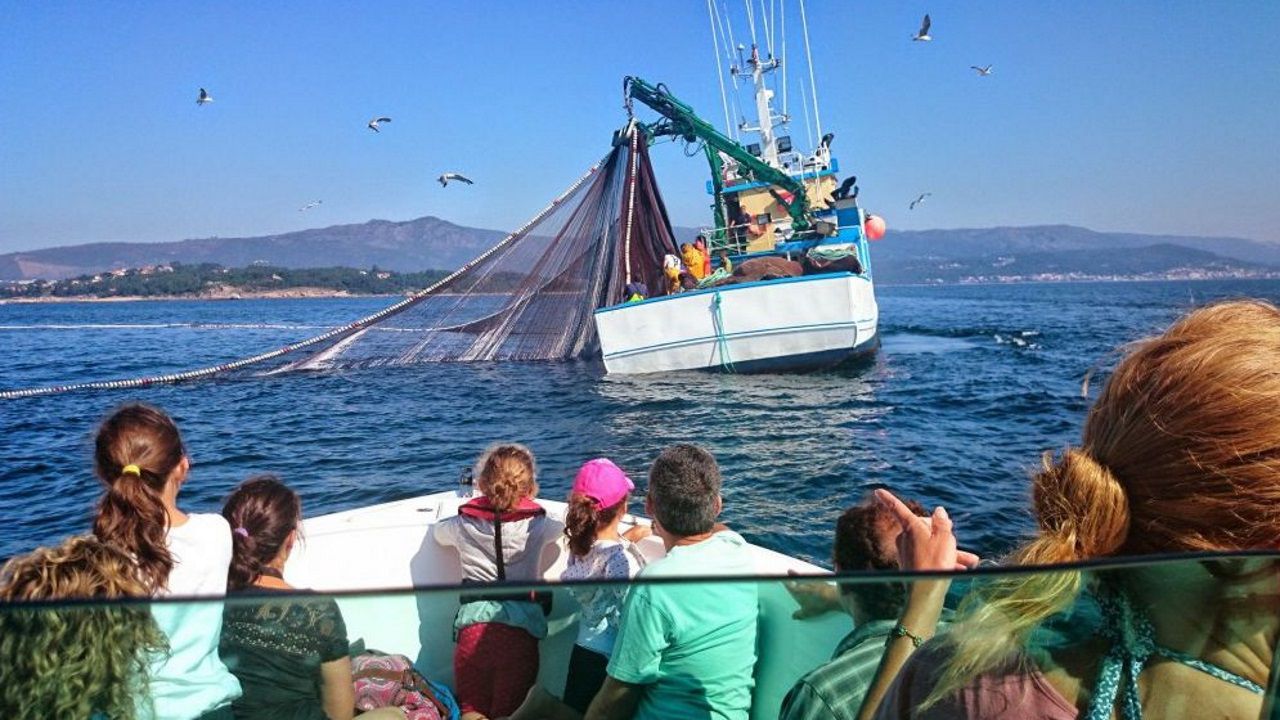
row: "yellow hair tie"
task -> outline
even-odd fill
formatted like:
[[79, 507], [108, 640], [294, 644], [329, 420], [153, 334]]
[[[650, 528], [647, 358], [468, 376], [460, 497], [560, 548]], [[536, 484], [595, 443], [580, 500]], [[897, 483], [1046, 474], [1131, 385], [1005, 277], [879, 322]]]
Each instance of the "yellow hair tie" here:
[[123, 467], [121, 471], [121, 475], [132, 475], [140, 477], [141, 475], [141, 469], [136, 464], [130, 464]]

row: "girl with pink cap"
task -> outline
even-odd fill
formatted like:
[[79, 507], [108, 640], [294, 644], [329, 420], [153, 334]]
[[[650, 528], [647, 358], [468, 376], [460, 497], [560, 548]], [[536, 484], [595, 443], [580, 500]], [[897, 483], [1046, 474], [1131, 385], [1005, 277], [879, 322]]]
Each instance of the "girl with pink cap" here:
[[[652, 533], [647, 526], [638, 525], [624, 534], [619, 534], [619, 524], [626, 513], [628, 498], [635, 485], [616, 464], [606, 458], [597, 458], [583, 464], [576, 476], [569, 499], [565, 531], [570, 551], [568, 566], [562, 576], [562, 580], [589, 582], [607, 580], [625, 580], [634, 577], [644, 564], [644, 558], [632, 544]], [[607, 667], [617, 633], [626, 586], [614, 585], [577, 587], [570, 589], [581, 606], [578, 636], [570, 658], [570, 666], [563, 699], [566, 704], [584, 714], [605, 679]]]

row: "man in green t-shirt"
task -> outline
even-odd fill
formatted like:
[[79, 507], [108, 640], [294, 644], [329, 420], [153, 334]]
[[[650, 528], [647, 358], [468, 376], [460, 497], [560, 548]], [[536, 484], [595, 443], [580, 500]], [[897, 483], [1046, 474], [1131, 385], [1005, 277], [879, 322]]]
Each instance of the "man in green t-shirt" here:
[[[626, 600], [619, 632], [605, 682], [587, 712], [588, 720], [702, 718], [745, 720], [749, 717], [756, 650], [758, 599], [756, 583], [706, 581], [695, 583], [644, 583], [633, 587]], [[715, 521], [722, 509], [720, 472], [713, 457], [701, 447], [680, 443], [664, 450], [651, 466], [646, 506], [655, 534], [663, 540], [668, 556], [645, 567], [639, 577], [646, 580], [712, 575], [747, 576], [756, 573], [746, 541]]]

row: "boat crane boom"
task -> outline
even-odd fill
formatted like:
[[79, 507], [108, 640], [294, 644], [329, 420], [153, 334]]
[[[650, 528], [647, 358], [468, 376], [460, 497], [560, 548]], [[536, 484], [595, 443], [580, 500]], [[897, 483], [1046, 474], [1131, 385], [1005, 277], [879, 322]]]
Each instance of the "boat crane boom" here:
[[691, 107], [677, 98], [663, 84], [653, 85], [638, 77], [628, 75], [624, 80], [624, 102], [629, 118], [633, 119], [632, 100], [638, 100], [666, 119], [649, 125], [638, 124], [651, 137], [666, 135], [683, 137], [688, 142], [703, 141], [712, 172], [712, 182], [716, 197], [715, 211], [717, 228], [726, 227], [721, 198], [723, 184], [721, 153], [733, 159], [745, 173], [755, 181], [768, 183], [791, 194], [792, 198], [788, 201], [775, 191], [774, 196], [792, 218], [792, 227], [798, 232], [808, 230], [812, 225], [809, 215], [809, 202], [803, 183], [748, 152], [742, 145], [723, 134], [697, 115]]

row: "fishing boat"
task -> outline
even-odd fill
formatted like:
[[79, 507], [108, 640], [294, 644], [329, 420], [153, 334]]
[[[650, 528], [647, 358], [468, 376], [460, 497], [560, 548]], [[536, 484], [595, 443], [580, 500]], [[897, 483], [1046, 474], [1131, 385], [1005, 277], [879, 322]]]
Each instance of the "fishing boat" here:
[[[740, 53], [728, 72], [735, 84], [747, 77], [757, 115], [754, 126], [742, 121], [736, 129], [729, 123], [726, 101], [726, 132], [754, 136], [751, 142], [720, 132], [664, 87], [631, 76], [623, 82], [628, 114], [636, 100], [657, 112], [662, 119], [647, 125], [632, 117], [619, 136], [651, 141], [668, 135], [702, 147], [712, 171], [705, 188], [713, 198], [714, 226], [704, 232], [712, 256], [723, 250], [735, 272], [719, 272], [692, 289], [599, 307], [594, 313], [604, 367], [611, 375], [701, 369], [741, 372], [793, 371], [835, 366], [874, 352], [879, 346], [878, 315], [868, 241], [883, 234], [883, 220], [868, 216], [858, 204], [856, 176], [841, 179], [838, 159], [832, 155], [833, 134], [816, 127], [820, 140], [808, 155], [797, 151], [790, 135], [781, 134], [792, 118], [775, 110], [768, 78], [782, 69], [784, 61], [752, 45], [748, 57]], [[813, 116], [819, 117], [813, 86]]]
[[[472, 496], [469, 485], [454, 490], [310, 518], [304, 522], [304, 539], [285, 565], [285, 578], [293, 585], [336, 594], [346, 624], [348, 637], [369, 647], [407, 655], [426, 676], [453, 685], [453, 620], [459, 606], [461, 570], [456, 551], [440, 546], [428, 537], [430, 525], [452, 516]], [[760, 596], [759, 656], [754, 675], [752, 718], [774, 719], [784, 696], [804, 670], [828, 660], [837, 640], [848, 631], [849, 619], [835, 614], [800, 624], [791, 619], [796, 606], [781, 582], [790, 574], [827, 575], [829, 570], [752, 544]], [[570, 652], [576, 636], [577, 603], [563, 585], [550, 585], [554, 594], [547, 638], [540, 643], [539, 684], [557, 693], [564, 686]], [[659, 539], [651, 536], [637, 545], [650, 561], [666, 554]], [[538, 500], [550, 517], [563, 521], [566, 506], [562, 502]], [[560, 560], [544, 573], [547, 581], [559, 582], [568, 552], [560, 552]], [[622, 529], [650, 521], [641, 517], [626, 516]], [[704, 578], [690, 582], [716, 582]]]

